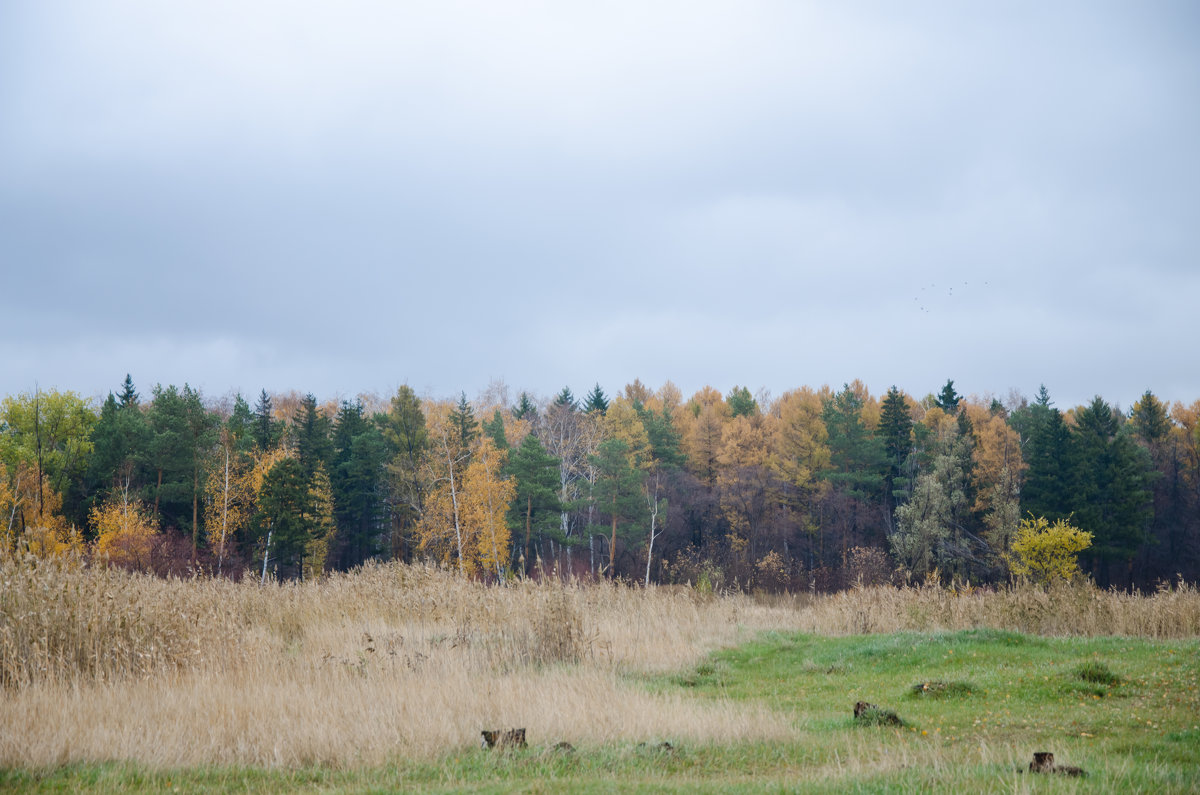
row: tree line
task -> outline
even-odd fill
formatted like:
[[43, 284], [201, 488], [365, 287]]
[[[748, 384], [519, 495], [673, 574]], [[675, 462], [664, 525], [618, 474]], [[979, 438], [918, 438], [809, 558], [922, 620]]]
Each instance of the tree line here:
[[1200, 578], [1200, 403], [1166, 405], [1148, 390], [1127, 413], [1097, 397], [1088, 404], [1061, 411], [1043, 386], [1033, 400], [964, 397], [951, 382], [919, 399], [892, 388], [878, 399], [861, 383], [792, 390], [774, 399], [739, 385], [726, 394], [707, 386], [686, 399], [670, 381], [655, 391], [635, 379], [610, 398], [598, 384], [580, 399], [567, 387], [550, 399], [497, 387], [475, 401], [422, 398], [406, 385], [387, 398], [372, 395], [321, 405], [313, 395], [260, 393], [252, 407], [242, 395], [211, 401], [189, 386], [156, 386], [143, 398], [130, 376], [98, 406], [72, 392], [33, 390], [0, 402], [0, 522], [4, 553], [59, 554], [71, 548], [114, 565], [167, 573], [205, 570], [227, 576], [309, 577], [382, 559], [431, 559], [475, 577], [570, 575], [718, 584], [767, 589], [831, 589], [862, 581], [934, 577], [984, 583], [1011, 577], [1013, 541], [1023, 518], [1068, 521], [1094, 538], [1079, 563], [1102, 585], [1150, 587], [1163, 580]]

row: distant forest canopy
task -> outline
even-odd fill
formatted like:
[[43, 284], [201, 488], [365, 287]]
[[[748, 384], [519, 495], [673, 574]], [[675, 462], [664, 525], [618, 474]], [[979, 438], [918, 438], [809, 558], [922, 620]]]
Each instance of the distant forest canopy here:
[[709, 587], [823, 590], [903, 579], [996, 583], [1011, 577], [1013, 541], [1023, 518], [1065, 519], [1093, 537], [1078, 562], [1102, 586], [1151, 588], [1165, 581], [1200, 579], [1200, 403], [1166, 405], [1148, 390], [1127, 413], [1097, 399], [1062, 411], [1043, 387], [1032, 401], [1013, 392], [1005, 399], [963, 397], [951, 382], [919, 400], [894, 388], [876, 397], [859, 380], [836, 389], [801, 387], [773, 399], [738, 386], [726, 394], [707, 386], [686, 399], [670, 381], [655, 391], [635, 379], [610, 397], [601, 387], [541, 397], [495, 385], [475, 401], [423, 399], [410, 388], [327, 404], [296, 392], [210, 400], [189, 386], [156, 386], [145, 396], [128, 376], [99, 406], [71, 392], [34, 390], [0, 402], [0, 555], [80, 553], [127, 568], [178, 574], [202, 570], [225, 576], [309, 577], [382, 559], [434, 560], [474, 577], [607, 576], [642, 582], [688, 582]]

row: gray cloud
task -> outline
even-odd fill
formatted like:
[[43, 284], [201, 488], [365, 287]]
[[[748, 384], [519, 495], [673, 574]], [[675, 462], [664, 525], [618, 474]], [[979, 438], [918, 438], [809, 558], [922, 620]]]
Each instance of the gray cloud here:
[[983, 9], [954, 4], [620, 3], [585, 8], [549, 3], [363, 3], [49, 3], [0, 9], [0, 318], [0, 394], [46, 385], [99, 394], [130, 372], [143, 384], [190, 381], [218, 394], [230, 388], [311, 389], [325, 395], [390, 389], [405, 381], [437, 394], [472, 392], [494, 377], [544, 393], [600, 382], [612, 392], [628, 381], [784, 388], [861, 378], [880, 393], [892, 383], [921, 394], [952, 378], [966, 392], [1034, 391], [1043, 381], [1063, 406], [1101, 394], [1126, 406], [1147, 387], [1173, 401], [1200, 398], [1190, 311], [1197, 293], [1200, 57], [1193, 50], [1198, 18], [1190, 4], [1011, 4]]

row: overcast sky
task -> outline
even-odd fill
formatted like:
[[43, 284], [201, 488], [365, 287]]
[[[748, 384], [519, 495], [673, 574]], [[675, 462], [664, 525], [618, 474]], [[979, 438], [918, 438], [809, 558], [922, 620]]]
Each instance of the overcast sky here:
[[433, 396], [474, 395], [494, 379], [547, 396], [568, 384], [580, 396], [598, 381], [611, 395], [635, 377], [654, 387], [671, 378], [687, 395], [705, 384], [783, 390], [862, 379], [878, 395], [894, 384], [920, 397], [952, 378], [962, 394], [1034, 394], [1042, 382], [1064, 409], [1098, 394], [1126, 408], [1147, 388], [1169, 401], [1200, 398], [1200, 4], [1154, 2], [902, 3], [606, 0], [601, 2], [348, 2], [13, 0], [0, 8], [0, 396], [43, 387], [103, 396], [130, 373], [145, 394], [156, 383], [200, 386], [207, 395], [297, 389], [329, 398], [408, 385]]

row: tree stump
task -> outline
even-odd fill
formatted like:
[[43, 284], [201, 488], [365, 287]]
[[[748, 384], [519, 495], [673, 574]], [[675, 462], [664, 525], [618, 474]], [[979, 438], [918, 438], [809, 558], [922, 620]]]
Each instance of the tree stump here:
[[1051, 773], [1079, 777], [1086, 777], [1086, 773], [1082, 768], [1074, 766], [1056, 765], [1054, 759], [1054, 754], [1050, 752], [1035, 752], [1028, 769], [1032, 773]]
[[494, 748], [499, 749], [526, 748], [526, 728], [515, 728], [507, 730], [482, 730], [481, 748], [488, 749]]

